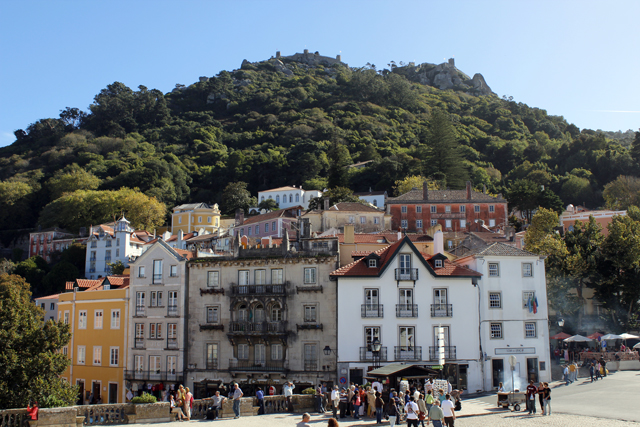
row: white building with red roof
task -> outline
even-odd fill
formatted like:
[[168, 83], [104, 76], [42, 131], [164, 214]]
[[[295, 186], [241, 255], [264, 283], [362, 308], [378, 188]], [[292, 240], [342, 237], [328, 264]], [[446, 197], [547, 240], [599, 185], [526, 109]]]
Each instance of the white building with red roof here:
[[85, 275], [89, 279], [97, 279], [105, 276], [109, 274], [110, 270], [108, 264], [120, 261], [127, 267], [130, 261], [141, 255], [145, 249], [144, 246], [153, 236], [145, 231], [136, 231], [130, 225], [129, 221], [124, 217], [114, 223], [104, 224], [91, 228], [87, 244]]
[[38, 298], [35, 298], [35, 305], [39, 307], [44, 310], [44, 318], [45, 322], [49, 320], [57, 321], [58, 317], [58, 300], [59, 294], [50, 295]]
[[[450, 261], [444, 254], [441, 233], [435, 233], [433, 255], [420, 251], [407, 236], [384, 248], [373, 251], [355, 253], [357, 260], [333, 272], [331, 276], [337, 283], [338, 334], [337, 339], [337, 373], [347, 382], [364, 383], [367, 372], [376, 366], [391, 363], [403, 363], [431, 367], [439, 366], [436, 328], [444, 328], [445, 365], [441, 368], [453, 387], [470, 391], [492, 390], [494, 378], [503, 378], [510, 354], [516, 356], [520, 375], [523, 379], [530, 375], [537, 381], [550, 381], [546, 291], [543, 260], [532, 254], [501, 243], [494, 244], [488, 252], [470, 254], [459, 261]], [[537, 313], [522, 308], [523, 298], [532, 296], [538, 300]], [[496, 262], [503, 273], [500, 277], [493, 276]], [[494, 300], [497, 294], [500, 300], [499, 308]], [[533, 280], [520, 271], [533, 274]], [[397, 390], [399, 384], [386, 384]], [[381, 348], [374, 352], [376, 342]]]
[[317, 190], [304, 190], [301, 185], [299, 187], [295, 186], [286, 186], [262, 191], [258, 192], [258, 203], [272, 198], [278, 204], [280, 209], [283, 209], [300, 205], [303, 206], [303, 209], [308, 209], [308, 204], [311, 199], [315, 197], [321, 197], [323, 191]]

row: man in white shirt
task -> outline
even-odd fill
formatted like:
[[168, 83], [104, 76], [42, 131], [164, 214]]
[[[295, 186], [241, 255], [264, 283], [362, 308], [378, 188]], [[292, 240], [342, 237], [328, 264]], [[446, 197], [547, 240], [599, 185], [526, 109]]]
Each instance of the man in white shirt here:
[[405, 406], [405, 411], [407, 419], [407, 426], [411, 426], [418, 427], [419, 421], [418, 415], [419, 411], [418, 406], [414, 399], [412, 395], [409, 402]]
[[383, 389], [383, 388], [382, 384], [378, 381], [377, 380], [372, 383], [372, 388], [377, 391], [381, 393], [382, 393]]
[[235, 413], [234, 419], [238, 419], [240, 416], [240, 399], [242, 398], [243, 394], [242, 390], [239, 387], [238, 383], [234, 383], [233, 400], [233, 407], [234, 415]]
[[448, 427], [454, 427], [455, 415], [455, 407], [454, 403], [450, 399], [450, 394], [447, 393], [443, 402], [441, 402], [441, 408], [443, 412], [444, 416], [445, 425]]
[[333, 407], [333, 418], [337, 418], [337, 412], [340, 400], [340, 394], [338, 385], [335, 385], [333, 390], [331, 392], [331, 400]]
[[283, 388], [284, 394], [287, 404], [287, 408], [288, 412], [293, 412], [292, 396], [294, 387], [292, 383], [290, 382], [286, 382]]

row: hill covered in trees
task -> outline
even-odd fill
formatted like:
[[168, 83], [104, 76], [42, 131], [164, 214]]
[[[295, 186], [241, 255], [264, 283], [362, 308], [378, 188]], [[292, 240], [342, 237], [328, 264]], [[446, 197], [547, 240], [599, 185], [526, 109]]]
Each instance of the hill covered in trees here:
[[[592, 208], [603, 204], [603, 187], [621, 175], [637, 175], [639, 168], [633, 148], [640, 143], [637, 135], [631, 149], [599, 132], [578, 128], [562, 118], [491, 93], [485, 82], [448, 69], [452, 83], [448, 89], [438, 89], [431, 64], [412, 65], [390, 63], [384, 70], [369, 64], [362, 68], [350, 68], [338, 61], [327, 63], [299, 60], [296, 56], [251, 63], [244, 61], [240, 69], [223, 72], [187, 86], [179, 85], [168, 94], [141, 86], [134, 90], [116, 81], [97, 94], [87, 111], [67, 106], [57, 118], [44, 118], [15, 133], [17, 142], [0, 150], [0, 202], [4, 206], [0, 219], [0, 235], [5, 243], [17, 230], [35, 226], [44, 207], [67, 193], [82, 191], [98, 198], [100, 191], [134, 188], [170, 207], [180, 203], [200, 201], [217, 202], [228, 182], [244, 181], [253, 194], [262, 189], [294, 184], [321, 189], [339, 182], [355, 191], [392, 190], [396, 181], [418, 174], [438, 182], [442, 186], [460, 187], [468, 177], [477, 188], [485, 185], [490, 192], [508, 194], [515, 206], [544, 187], [549, 204], [570, 203], [585, 203]], [[362, 169], [345, 167], [352, 163], [373, 160]]]

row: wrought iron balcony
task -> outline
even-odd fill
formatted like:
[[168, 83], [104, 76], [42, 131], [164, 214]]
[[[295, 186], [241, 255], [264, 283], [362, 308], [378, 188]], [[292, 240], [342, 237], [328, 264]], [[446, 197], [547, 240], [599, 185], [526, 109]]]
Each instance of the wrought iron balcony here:
[[273, 372], [280, 372], [284, 371], [288, 369], [287, 363], [284, 361], [253, 361], [245, 360], [229, 359], [229, 370], [234, 371], [250, 371]]
[[452, 304], [431, 304], [431, 317], [452, 317]]
[[318, 369], [318, 363], [317, 359], [304, 359], [304, 371], [317, 371]]
[[396, 304], [396, 317], [418, 317], [418, 305], [416, 304]]
[[383, 318], [384, 316], [383, 304], [361, 304], [361, 318]]
[[[444, 347], [445, 355], [445, 359], [448, 360], [455, 360], [456, 358], [456, 346], [446, 346]], [[430, 346], [429, 349], [429, 360], [432, 361], [437, 361], [438, 359], [438, 347], [434, 346]]]
[[382, 362], [387, 362], [387, 347], [381, 347], [378, 353], [373, 352], [371, 346], [366, 346], [364, 347], [360, 347], [360, 361], [372, 361], [376, 360]]
[[182, 382], [183, 375], [181, 373], [177, 373], [175, 370], [171, 371], [160, 371], [138, 370], [125, 370], [125, 379], [130, 380], [142, 380], [140, 381], [149, 380], [178, 382]]
[[282, 334], [286, 332], [286, 322], [255, 322], [235, 321], [230, 323], [229, 328], [229, 332], [233, 334], [254, 334], [258, 335], [269, 334]]
[[404, 361], [402, 360], [411, 361], [418, 361], [422, 360], [422, 346], [394, 346], [394, 359], [397, 361]]
[[250, 295], [254, 296], [259, 295], [275, 295], [282, 296], [286, 295], [286, 288], [284, 284], [262, 284], [258, 285], [235, 285], [231, 286], [232, 296]]
[[218, 369], [218, 360], [216, 359], [212, 359], [214, 360], [207, 360], [206, 363], [206, 369], [209, 370], [214, 370]]
[[404, 280], [409, 281], [414, 281], [418, 280], [418, 269], [414, 268], [396, 268], [395, 271], [395, 280], [398, 281]]

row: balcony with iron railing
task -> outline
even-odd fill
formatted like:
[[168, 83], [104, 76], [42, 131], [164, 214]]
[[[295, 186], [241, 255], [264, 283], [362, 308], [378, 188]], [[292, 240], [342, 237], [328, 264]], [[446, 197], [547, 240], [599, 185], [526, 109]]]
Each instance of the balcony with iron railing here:
[[144, 344], [145, 342], [144, 337], [135, 337], [135, 348], [139, 349], [143, 349], [144, 348]]
[[418, 361], [422, 360], [422, 346], [394, 346], [394, 360], [399, 361]]
[[133, 316], [140, 317], [144, 317], [146, 314], [146, 310], [145, 306], [136, 306], [135, 309], [135, 315]]
[[[446, 346], [444, 347], [445, 359], [448, 360], [455, 360], [456, 358], [456, 346]], [[437, 361], [438, 359], [438, 347], [434, 346], [430, 346], [429, 349], [429, 360], [432, 361]]]
[[407, 318], [418, 317], [418, 304], [396, 304], [396, 317]]
[[360, 361], [374, 361], [387, 362], [387, 347], [384, 346], [380, 347], [380, 351], [377, 353], [373, 352], [371, 346], [367, 346], [363, 347], [360, 347]]
[[206, 363], [206, 369], [209, 370], [214, 370], [218, 369], [218, 361], [217, 359], [213, 359], [211, 360], [207, 360]]
[[163, 381], [178, 382], [182, 382], [183, 375], [181, 373], [177, 373], [175, 370], [169, 371], [164, 371], [134, 370], [125, 370], [125, 380], [156, 381]]
[[261, 284], [257, 285], [231, 285], [231, 292], [233, 296], [247, 295], [258, 296], [264, 295], [285, 296], [286, 294], [286, 288], [285, 284]]
[[384, 316], [383, 304], [361, 304], [361, 318], [383, 318]]
[[229, 332], [233, 334], [254, 334], [258, 335], [269, 334], [282, 334], [286, 333], [287, 322], [269, 322], [265, 321], [261, 322], [235, 321], [229, 323]]
[[408, 281], [418, 281], [418, 269], [414, 268], [395, 268], [395, 281], [401, 281], [405, 280]]
[[284, 361], [255, 361], [245, 360], [229, 359], [229, 371], [248, 371], [271, 372], [282, 372], [288, 369], [288, 364]]
[[178, 349], [178, 342], [177, 338], [167, 338], [167, 349]]
[[452, 317], [452, 304], [431, 304], [431, 317]]
[[316, 359], [304, 359], [303, 363], [304, 371], [317, 371], [318, 369], [318, 360]]

